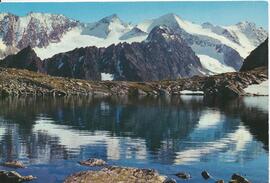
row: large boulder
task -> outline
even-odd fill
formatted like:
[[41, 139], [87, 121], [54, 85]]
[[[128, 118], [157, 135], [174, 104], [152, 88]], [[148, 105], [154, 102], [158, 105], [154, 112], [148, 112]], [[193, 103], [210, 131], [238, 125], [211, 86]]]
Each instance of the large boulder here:
[[87, 171], [76, 173], [68, 177], [64, 182], [65, 183], [75, 183], [88, 182], [101, 183], [108, 182], [115, 183], [119, 182], [124, 183], [135, 183], [139, 182], [150, 183], [161, 183], [168, 182], [168, 179], [164, 176], [159, 175], [155, 170], [149, 169], [128, 168], [122, 167], [108, 167], [98, 171]]

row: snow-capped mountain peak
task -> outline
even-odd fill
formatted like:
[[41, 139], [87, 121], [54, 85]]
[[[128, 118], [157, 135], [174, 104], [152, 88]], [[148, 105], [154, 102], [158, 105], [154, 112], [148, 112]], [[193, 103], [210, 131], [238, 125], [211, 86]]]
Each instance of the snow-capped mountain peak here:
[[122, 23], [122, 22], [118, 16], [117, 14], [113, 14], [111, 15], [103, 18], [98, 22], [103, 23], [107, 23], [108, 24], [114, 22], [118, 22]]
[[135, 27], [133, 28], [128, 32], [124, 34], [119, 38], [122, 40], [126, 40], [134, 38], [139, 37], [147, 36], [149, 34], [143, 31], [137, 27]]
[[83, 34], [105, 39], [111, 37], [111, 38], [114, 37], [120, 38], [119, 34], [122, 34], [127, 32], [131, 30], [132, 27], [128, 24], [124, 23], [116, 14], [114, 14], [103, 18], [97, 22], [89, 24], [87, 24], [84, 28]]
[[170, 13], [171, 14], [166, 14], [156, 19], [147, 20], [137, 25], [138, 28], [145, 32], [149, 32], [148, 33], [155, 27], [160, 25], [163, 26], [167, 26], [171, 28], [174, 28], [178, 26], [178, 20], [180, 20], [180, 19], [177, 15]]
[[153, 42], [159, 42], [164, 41], [168, 42], [174, 40], [178, 40], [176, 41], [180, 42], [182, 41], [179, 36], [172, 31], [172, 30], [165, 26], [157, 26], [152, 29], [152, 30], [149, 34], [146, 40], [148, 42], [152, 41]]

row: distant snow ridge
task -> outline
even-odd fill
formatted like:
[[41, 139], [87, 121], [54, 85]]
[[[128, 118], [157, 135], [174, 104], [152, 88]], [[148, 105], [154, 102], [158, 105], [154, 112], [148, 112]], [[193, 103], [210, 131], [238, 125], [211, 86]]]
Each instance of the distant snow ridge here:
[[197, 24], [185, 20], [174, 14], [167, 14], [152, 20], [146, 20], [136, 25], [123, 22], [116, 14], [111, 15], [93, 23], [83, 23], [73, 20], [62, 15], [58, 15], [45, 13], [30, 13], [26, 16], [22, 17], [7, 13], [0, 13], [0, 58], [16, 52], [29, 45], [34, 48], [38, 56], [42, 59], [49, 58], [58, 53], [70, 51], [76, 48], [89, 46], [106, 47], [112, 44], [117, 44], [121, 42], [131, 43], [144, 41], [152, 29], [157, 26], [167, 26], [182, 37], [199, 57], [204, 68], [209, 71], [204, 74], [213, 74], [232, 71], [239, 70], [245, 57], [255, 48], [267, 38], [268, 34], [263, 28], [259, 28], [253, 23], [245, 21], [234, 25], [226, 26], [222, 26], [214, 25], [208, 22], [201, 24]]

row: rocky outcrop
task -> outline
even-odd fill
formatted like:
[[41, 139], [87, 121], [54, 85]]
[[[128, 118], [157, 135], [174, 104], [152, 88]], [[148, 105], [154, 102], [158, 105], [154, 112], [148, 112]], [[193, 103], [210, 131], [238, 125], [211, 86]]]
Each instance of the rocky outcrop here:
[[244, 177], [238, 174], [233, 174], [231, 178], [231, 182], [236, 183], [250, 183], [250, 181], [249, 181]]
[[0, 67], [15, 68], [22, 69], [26, 69], [32, 71], [43, 71], [42, 61], [41, 60], [36, 54], [34, 50], [29, 46], [23, 49], [15, 55], [10, 55], [5, 58], [6, 59], [0, 60]]
[[149, 169], [128, 168], [122, 167], [108, 167], [98, 171], [88, 171], [76, 173], [68, 177], [64, 182], [65, 183], [70, 183], [91, 182], [100, 183], [109, 182], [113, 182], [134, 183], [139, 182], [150, 183], [164, 183], [169, 181], [166, 181], [166, 177], [164, 176], [159, 175], [155, 170]]
[[251, 70], [258, 67], [267, 67], [268, 69], [268, 39], [265, 40], [265, 41], [254, 50], [250, 53], [250, 55], [246, 58], [240, 71], [246, 71]]
[[4, 166], [12, 168], [25, 168], [25, 165], [21, 162], [14, 160], [12, 161], [8, 161], [0, 164], [2, 166]]
[[1, 170], [0, 173], [0, 182], [7, 183], [18, 183], [30, 181], [36, 179], [36, 177], [34, 177], [31, 175], [27, 176], [23, 176], [18, 173], [14, 171], [7, 171]]
[[79, 163], [80, 165], [89, 166], [102, 166], [106, 165], [106, 162], [103, 160], [101, 159], [91, 158], [89, 159], [84, 161], [80, 161]]

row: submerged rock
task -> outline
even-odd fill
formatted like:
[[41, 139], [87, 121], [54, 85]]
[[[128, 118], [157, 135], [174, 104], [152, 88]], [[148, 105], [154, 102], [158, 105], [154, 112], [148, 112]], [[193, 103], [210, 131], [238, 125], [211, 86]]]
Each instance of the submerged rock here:
[[17, 183], [29, 181], [36, 179], [37, 178], [31, 175], [27, 176], [23, 176], [18, 173], [14, 171], [7, 171], [1, 170], [0, 173], [0, 182], [7, 183]]
[[159, 175], [157, 171], [150, 169], [126, 168], [128, 167], [106, 167], [99, 171], [87, 171], [76, 173], [68, 177], [64, 182], [65, 183], [76, 183], [87, 182], [102, 183], [106, 182], [115, 183], [121, 182], [122, 183], [135, 183], [139, 182], [148, 183], [163, 183], [166, 181], [166, 177], [164, 176]]
[[15, 161], [8, 161], [1, 164], [3, 166], [14, 168], [25, 168], [25, 165], [22, 163], [18, 161], [14, 160]]
[[163, 183], [176, 183], [176, 180], [172, 178], [166, 178]]
[[190, 174], [189, 174], [185, 172], [180, 172], [174, 175], [178, 176], [177, 177], [184, 179], [190, 179], [191, 178]]
[[211, 178], [210, 174], [206, 171], [203, 171], [201, 174], [203, 178], [207, 180], [207, 179]]
[[106, 165], [106, 162], [103, 160], [101, 159], [91, 158], [89, 159], [84, 161], [80, 161], [79, 164], [87, 166], [102, 166]]
[[224, 183], [224, 180], [218, 180], [214, 183]]
[[238, 174], [233, 174], [231, 178], [233, 180], [237, 182], [235, 183], [250, 183], [247, 179], [242, 176]]

